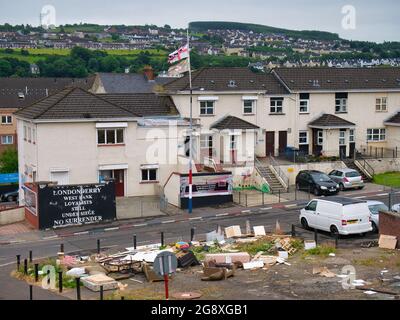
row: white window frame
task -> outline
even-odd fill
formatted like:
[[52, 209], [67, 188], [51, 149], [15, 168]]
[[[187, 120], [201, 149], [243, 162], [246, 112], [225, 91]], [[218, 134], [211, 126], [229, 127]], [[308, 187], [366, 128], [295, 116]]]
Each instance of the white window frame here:
[[349, 143], [355, 143], [355, 129], [350, 129], [349, 132]]
[[386, 97], [379, 97], [381, 98], [376, 98], [376, 103], [375, 108], [376, 112], [387, 112], [388, 110], [388, 98]]
[[[310, 100], [308, 99], [300, 99], [299, 104], [299, 113], [302, 114], [308, 114], [310, 110]], [[302, 111], [301, 109], [305, 107], [306, 109], [306, 111]], [[302, 105], [302, 103], [306, 103], [306, 105]]]
[[[307, 131], [299, 131], [299, 145], [308, 145], [309, 143], [309, 132]], [[302, 137], [302, 134], [305, 134], [305, 137]], [[305, 139], [305, 143], [304, 140], [302, 143], [302, 139]]]
[[367, 142], [385, 142], [386, 140], [386, 138], [387, 132], [385, 128], [375, 128], [371, 129], [367, 129]]
[[324, 142], [324, 132], [321, 130], [317, 132], [317, 145], [319, 146], [323, 146]]
[[[207, 134], [205, 134], [200, 136], [200, 148], [203, 149], [209, 149], [213, 148], [214, 144], [214, 140], [213, 135]], [[210, 137], [211, 139], [211, 147], [210, 144]]]
[[[140, 177], [142, 183], [153, 183], [158, 182], [158, 168], [148, 168], [142, 167], [140, 171], [141, 176]], [[151, 180], [150, 177], [150, 171], [155, 171], [156, 173], [156, 175], [155, 180]], [[143, 174], [146, 170], [147, 172], [147, 179], [143, 180]]]
[[[214, 116], [215, 114], [215, 106], [216, 100], [203, 100], [199, 101], [200, 108], [199, 113], [200, 111], [200, 116]], [[208, 113], [209, 110], [212, 110], [212, 113]], [[212, 104], [212, 106], [208, 105], [211, 104]], [[204, 111], [205, 113], [201, 112]]]
[[[1, 136], [1, 144], [4, 145], [13, 145], [14, 143], [14, 137], [11, 135], [5, 135]], [[7, 140], [7, 141], [4, 140], [8, 139]], [[9, 141], [10, 139], [11, 141], [11, 142]]]
[[341, 146], [345, 146], [347, 145], [346, 140], [346, 131], [344, 130], [340, 130], [339, 133], [339, 145]]
[[[284, 98], [277, 97], [275, 98], [270, 98], [270, 114], [283, 114], [284, 112]], [[278, 105], [278, 102], [282, 104], [280, 105]], [[279, 110], [281, 111], [278, 111]]]
[[[125, 132], [124, 128], [98, 128], [96, 133], [97, 145], [101, 146], [112, 145], [124, 145], [125, 141]], [[114, 143], [108, 143], [107, 138], [107, 132], [109, 131], [114, 131]], [[99, 133], [100, 131], [104, 131], [105, 137], [105, 142], [103, 143], [99, 143]], [[122, 131], [122, 142], [117, 142], [117, 131]]]
[[347, 107], [348, 98], [338, 98], [336, 99], [335, 100], [335, 112], [338, 113], [347, 113], [348, 111], [348, 105]]
[[[254, 115], [255, 113], [257, 100], [253, 99], [243, 99], [243, 114], [246, 115]], [[246, 108], [251, 108], [251, 111], [252, 112], [246, 112]], [[246, 103], [248, 103], [251, 102], [251, 107], [250, 106], [246, 106]]]
[[[4, 125], [11, 125], [13, 122], [13, 117], [10, 115], [2, 115], [1, 118], [1, 124]], [[6, 119], [5, 120], [5, 121], [2, 120]]]

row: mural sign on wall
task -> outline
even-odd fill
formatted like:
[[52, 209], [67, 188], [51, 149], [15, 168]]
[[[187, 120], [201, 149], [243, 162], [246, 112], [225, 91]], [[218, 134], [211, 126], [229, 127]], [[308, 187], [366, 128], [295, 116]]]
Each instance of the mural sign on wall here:
[[44, 185], [38, 185], [38, 207], [39, 229], [54, 228], [83, 225], [115, 220], [116, 216], [115, 186], [113, 182], [109, 182], [104, 184], [82, 185], [67, 185], [63, 186], [42, 184]]

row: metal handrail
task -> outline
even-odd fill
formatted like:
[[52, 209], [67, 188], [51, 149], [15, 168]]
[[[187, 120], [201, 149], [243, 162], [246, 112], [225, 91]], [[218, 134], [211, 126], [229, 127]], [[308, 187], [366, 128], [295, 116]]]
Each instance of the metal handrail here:
[[365, 171], [373, 178], [375, 175], [375, 170], [367, 161], [356, 149], [356, 159], [360, 164]]
[[286, 188], [289, 188], [289, 181], [290, 181], [286, 174], [283, 171], [280, 167], [279, 165], [273, 156], [270, 156], [271, 164], [273, 168], [274, 168], [278, 175], [286, 185]]

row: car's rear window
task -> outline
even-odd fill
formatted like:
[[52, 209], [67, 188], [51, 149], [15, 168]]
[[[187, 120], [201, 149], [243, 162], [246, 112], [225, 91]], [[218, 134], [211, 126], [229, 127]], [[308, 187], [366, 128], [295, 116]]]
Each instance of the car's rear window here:
[[346, 177], [349, 178], [353, 178], [360, 177], [360, 174], [357, 172], [348, 172], [347, 174], [346, 172]]

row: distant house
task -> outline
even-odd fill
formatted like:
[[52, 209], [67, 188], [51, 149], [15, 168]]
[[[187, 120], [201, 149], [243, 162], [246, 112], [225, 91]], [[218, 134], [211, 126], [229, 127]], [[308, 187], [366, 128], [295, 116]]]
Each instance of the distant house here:
[[113, 73], [97, 73], [92, 87], [90, 90], [91, 92], [100, 94], [103, 93], [152, 93], [156, 91], [157, 86], [161, 86], [175, 79], [176, 78], [162, 77], [155, 77], [153, 70], [148, 69], [145, 74], [137, 74], [127, 73], [123, 74]]

